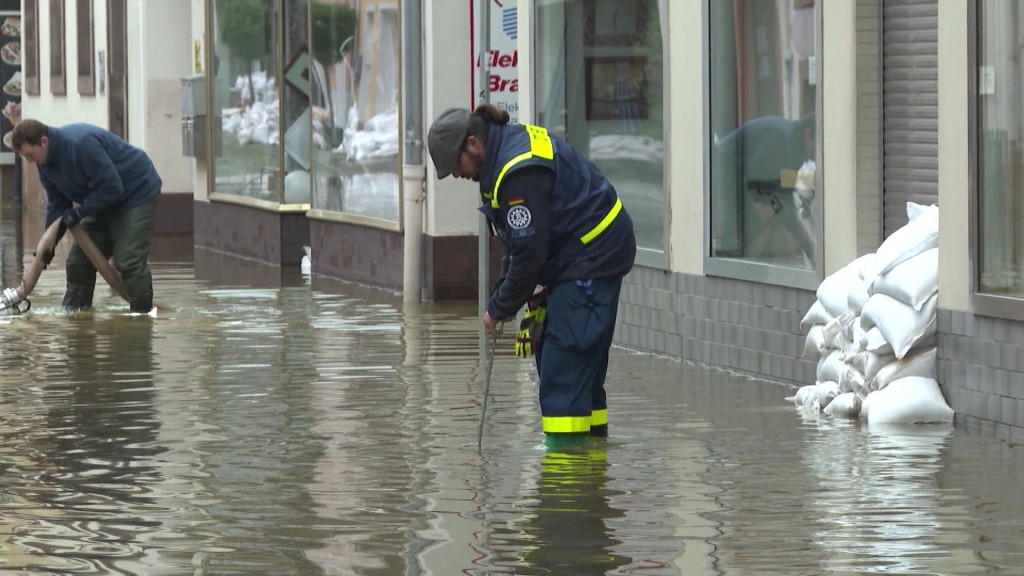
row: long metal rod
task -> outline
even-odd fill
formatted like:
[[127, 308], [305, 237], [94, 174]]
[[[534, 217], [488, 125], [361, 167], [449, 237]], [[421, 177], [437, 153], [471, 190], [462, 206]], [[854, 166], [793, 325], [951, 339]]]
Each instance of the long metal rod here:
[[487, 411], [492, 372], [493, 368], [495, 351], [497, 342], [497, 335], [495, 335], [488, 341], [489, 347], [486, 353], [487, 361], [482, 408], [480, 417], [478, 433], [478, 453], [482, 454], [482, 442], [484, 426]]

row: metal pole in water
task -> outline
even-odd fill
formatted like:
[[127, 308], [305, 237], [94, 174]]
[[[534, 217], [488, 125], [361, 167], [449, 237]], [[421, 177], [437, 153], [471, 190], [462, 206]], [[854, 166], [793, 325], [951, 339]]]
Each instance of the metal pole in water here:
[[486, 353], [487, 361], [482, 408], [480, 417], [478, 433], [478, 453], [482, 454], [482, 442], [484, 423], [486, 417], [493, 364], [497, 340], [497, 335], [494, 335], [489, 342], [489, 348]]

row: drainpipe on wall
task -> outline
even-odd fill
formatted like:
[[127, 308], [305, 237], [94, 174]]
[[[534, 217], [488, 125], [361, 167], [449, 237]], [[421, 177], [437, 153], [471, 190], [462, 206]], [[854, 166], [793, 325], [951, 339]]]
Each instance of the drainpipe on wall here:
[[[490, 46], [490, 36], [491, 0], [476, 0], [479, 16], [475, 23], [480, 44], [477, 48], [476, 53], [471, 56], [475, 59], [480, 58], [477, 77], [478, 94], [472, 95], [477, 99], [471, 104], [470, 109], [474, 109], [478, 103], [487, 101], [489, 97], [488, 86], [489, 67], [487, 58], [483, 57], [487, 52]], [[479, 218], [478, 233], [478, 314], [482, 317], [485, 311], [489, 298], [490, 229], [485, 217], [481, 214]], [[486, 350], [485, 338], [486, 334], [481, 330], [480, 341], [480, 351]]]
[[403, 0], [403, 21], [404, 109], [404, 161], [402, 173], [404, 206], [403, 213], [404, 245], [403, 280], [403, 302], [417, 302], [421, 301], [423, 250], [422, 246], [426, 169], [423, 156], [423, 130], [422, 37], [422, 0]]

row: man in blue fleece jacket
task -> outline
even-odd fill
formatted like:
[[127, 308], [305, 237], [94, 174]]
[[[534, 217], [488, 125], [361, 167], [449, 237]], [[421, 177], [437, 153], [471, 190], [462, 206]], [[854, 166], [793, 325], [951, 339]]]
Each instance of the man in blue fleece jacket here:
[[[11, 145], [20, 156], [37, 165], [40, 181], [47, 195], [45, 223], [47, 228], [58, 219], [62, 222], [61, 234], [67, 227], [81, 224], [106, 257], [111, 257], [124, 282], [132, 312], [149, 313], [153, 306], [152, 274], [148, 264], [151, 236], [162, 181], [147, 153], [106, 130], [87, 124], [71, 124], [56, 129], [36, 120], [24, 119], [14, 128]], [[76, 244], [69, 252], [66, 262], [67, 286], [62, 305], [70, 309], [91, 308], [97, 271]], [[43, 254], [48, 265], [54, 254]]]

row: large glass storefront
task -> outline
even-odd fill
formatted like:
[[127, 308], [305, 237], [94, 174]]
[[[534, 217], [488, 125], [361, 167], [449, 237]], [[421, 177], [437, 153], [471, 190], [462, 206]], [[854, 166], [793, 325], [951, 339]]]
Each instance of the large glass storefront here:
[[1024, 34], [1024, 6], [1018, 0], [977, 0], [977, 118], [977, 158], [976, 162], [977, 186], [976, 243], [977, 290], [981, 293], [1016, 298], [1024, 296], [1024, 234], [1020, 225], [1024, 220], [1024, 113], [1020, 105], [1024, 94], [1024, 51], [1019, 43]]
[[563, 137], [589, 157], [614, 185], [633, 219], [640, 248], [663, 252], [665, 248], [667, 203], [665, 181], [664, 114], [664, 68], [662, 8], [666, 0], [554, 0], [537, 3], [535, 16], [536, 38], [534, 63], [536, 83], [535, 105], [537, 122]]
[[818, 19], [815, 0], [744, 0], [725, 2], [709, 0], [709, 76], [710, 140], [710, 259], [727, 259], [764, 266], [816, 270], [820, 245], [821, 195], [816, 193], [817, 76], [816, 35]]
[[214, 174], [214, 191], [276, 202], [280, 200], [275, 186], [279, 165], [279, 98], [276, 75], [279, 40], [278, 25], [280, 15], [275, 0], [213, 0], [213, 25], [214, 37], [211, 90], [214, 112], [220, 111], [220, 121], [223, 132], [220, 153], [211, 159], [210, 167]]
[[211, 92], [214, 110], [220, 112], [221, 142], [210, 164], [213, 192], [278, 204], [307, 206], [318, 211], [342, 213], [389, 222], [399, 221], [400, 192], [399, 117], [399, 0], [211, 0], [212, 62]]

